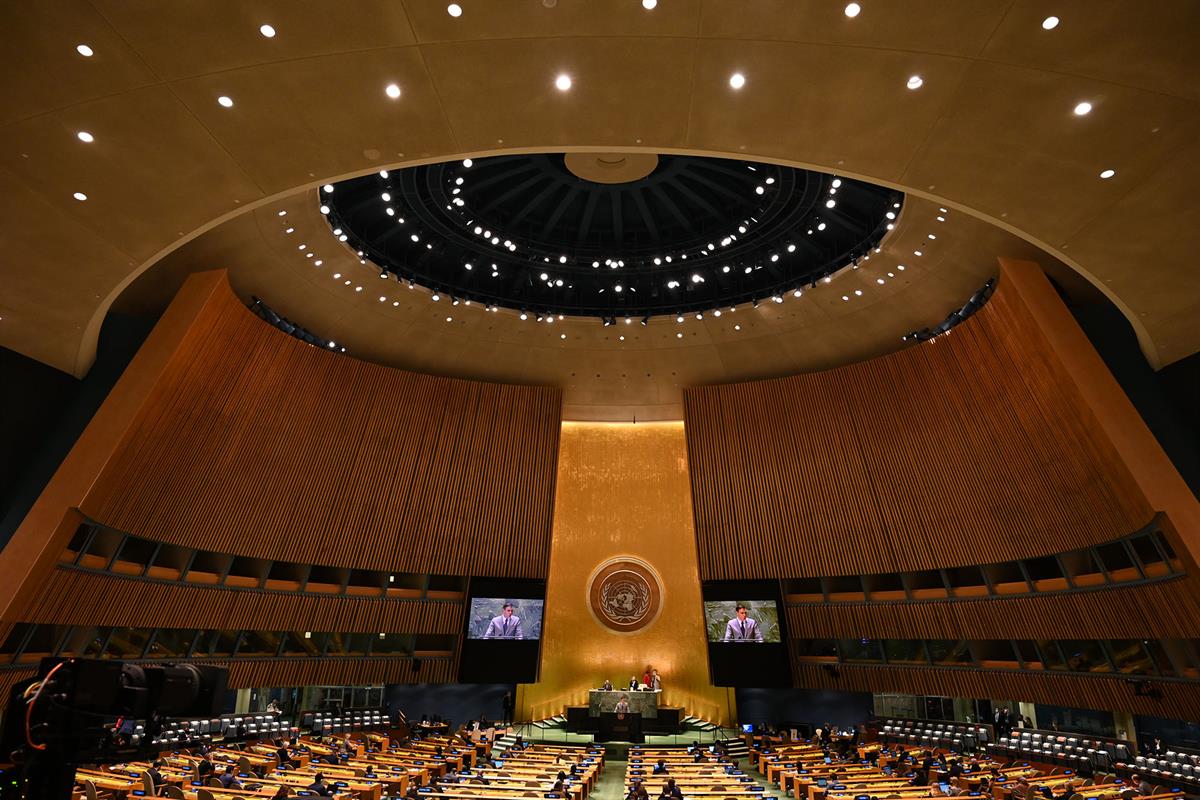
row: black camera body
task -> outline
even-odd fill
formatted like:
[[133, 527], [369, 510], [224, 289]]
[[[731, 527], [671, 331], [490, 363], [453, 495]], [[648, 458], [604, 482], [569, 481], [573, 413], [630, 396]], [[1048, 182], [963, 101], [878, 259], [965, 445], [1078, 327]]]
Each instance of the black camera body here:
[[[0, 800], [23, 797], [50, 800], [70, 797], [76, 767], [81, 764], [103, 764], [154, 757], [162, 748], [154, 741], [165, 720], [178, 717], [212, 717], [220, 712], [228, 685], [226, 668], [191, 664], [132, 664], [114, 660], [43, 658], [36, 677], [16, 684], [11, 691], [0, 736], [0, 763], [12, 762], [13, 766], [0, 783]], [[133, 734], [136, 725], [141, 732]]]

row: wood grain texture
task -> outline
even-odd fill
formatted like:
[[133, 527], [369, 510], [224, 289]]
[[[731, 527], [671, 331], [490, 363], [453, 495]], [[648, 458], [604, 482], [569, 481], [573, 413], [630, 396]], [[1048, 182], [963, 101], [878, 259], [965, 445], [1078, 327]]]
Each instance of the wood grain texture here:
[[906, 603], [834, 603], [788, 606], [787, 614], [790, 637], [799, 638], [993, 639], [998, 637], [1018, 639], [1129, 638], [1191, 638], [1200, 627], [1200, 594], [1193, 578], [1182, 578], [1163, 583], [1105, 588], [1086, 592], [1066, 592], [1043, 596], [983, 599], [955, 599]]
[[1164, 693], [1161, 700], [1134, 696], [1134, 688], [1121, 677], [1098, 677], [998, 670], [910, 667], [839, 665], [835, 671], [819, 665], [797, 664], [794, 671], [797, 686], [847, 691], [892, 692], [1047, 703], [1080, 708], [1126, 710], [1136, 713], [1181, 719], [1200, 719], [1200, 684], [1158, 681], [1152, 683]]
[[[41, 596], [25, 616], [25, 621], [52, 624], [179, 628], [219, 628], [232, 626], [249, 630], [306, 630], [352, 632], [393, 632], [411, 634], [460, 634], [463, 609], [462, 603], [376, 598], [326, 597], [223, 587], [204, 587], [155, 582], [60, 568], [52, 572]], [[117, 598], [136, 598], [136, 603], [113, 602]]]
[[1013, 560], [1110, 540], [1140, 528], [1154, 513], [1015, 292], [1002, 282], [985, 308], [947, 335], [875, 360], [825, 372], [757, 382], [685, 389], [685, 420], [702, 579], [783, 578], [899, 571]]
[[178, 544], [243, 555], [322, 564], [398, 571], [533, 577], [546, 576], [562, 396], [558, 389], [480, 383], [405, 372], [322, 351], [275, 330], [245, 309], [227, 287], [189, 329], [123, 441], [80, 506], [90, 516], [114, 528]]
[[[228, 684], [230, 688], [247, 688], [267, 686], [342, 685], [374, 685], [390, 683], [445, 683], [454, 681], [455, 667], [453, 659], [420, 659], [419, 670], [415, 659], [408, 658], [334, 659], [298, 658], [232, 660], [196, 659], [188, 662], [229, 667]], [[16, 682], [35, 676], [36, 667], [0, 669], [0, 691], [5, 695]]]

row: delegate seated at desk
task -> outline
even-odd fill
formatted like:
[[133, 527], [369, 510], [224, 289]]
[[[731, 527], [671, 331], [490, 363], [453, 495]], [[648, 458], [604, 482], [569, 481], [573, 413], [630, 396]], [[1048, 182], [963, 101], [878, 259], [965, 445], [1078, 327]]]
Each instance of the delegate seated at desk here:
[[748, 612], [744, 605], [739, 604], [736, 608], [736, 618], [728, 621], [723, 641], [747, 642], [751, 641], [759, 643], [763, 643], [763, 637], [757, 622], [753, 619], [748, 617]]

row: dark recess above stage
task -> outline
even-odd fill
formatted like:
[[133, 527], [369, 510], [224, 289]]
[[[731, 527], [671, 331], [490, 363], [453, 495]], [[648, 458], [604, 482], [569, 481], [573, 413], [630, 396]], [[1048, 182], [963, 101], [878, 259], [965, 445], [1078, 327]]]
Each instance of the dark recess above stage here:
[[[687, 156], [642, 156], [639, 163], [625, 163], [621, 155], [590, 154], [568, 166], [562, 154], [532, 154], [440, 163], [368, 175], [325, 187], [321, 193], [331, 227], [354, 249], [398, 279], [418, 283], [453, 298], [536, 313], [612, 317], [702, 312], [797, 291], [873, 252], [900, 211], [903, 195], [893, 190], [832, 175], [762, 163]], [[578, 177], [575, 171], [600, 174], [607, 168], [649, 173], [618, 183], [603, 183]]]

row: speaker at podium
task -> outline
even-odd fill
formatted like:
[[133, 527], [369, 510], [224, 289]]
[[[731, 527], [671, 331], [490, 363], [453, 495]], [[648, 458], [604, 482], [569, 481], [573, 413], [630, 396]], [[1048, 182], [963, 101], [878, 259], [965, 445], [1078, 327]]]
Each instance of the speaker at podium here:
[[644, 743], [644, 735], [642, 731], [642, 717], [640, 713], [634, 712], [602, 712], [599, 717], [598, 732], [595, 737], [595, 741], [602, 742], [615, 741], [637, 743]]

